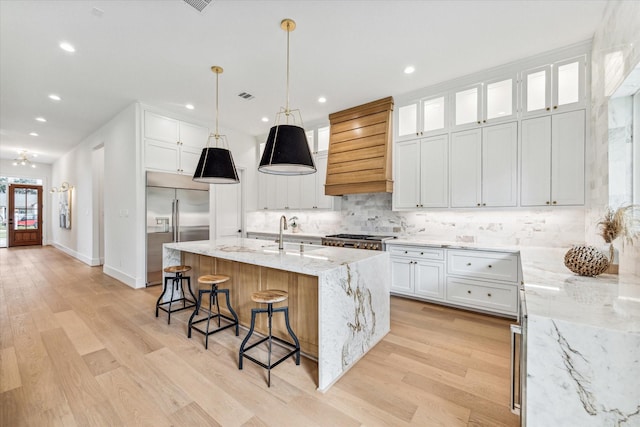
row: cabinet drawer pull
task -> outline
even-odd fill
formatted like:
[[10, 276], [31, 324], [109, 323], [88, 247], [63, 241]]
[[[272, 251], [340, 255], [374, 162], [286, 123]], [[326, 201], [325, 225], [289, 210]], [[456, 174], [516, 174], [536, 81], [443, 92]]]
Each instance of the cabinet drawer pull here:
[[469, 262], [465, 265], [470, 266], [471, 266], [471, 263]]
[[546, 107], [546, 111], [550, 111], [550, 107]]
[[558, 109], [558, 106], [554, 106], [553, 109]]
[[416, 207], [419, 207], [419, 204], [416, 204]]
[[405, 250], [404, 253], [407, 254], [409, 252]]
[[479, 207], [482, 205], [479, 203], [477, 203], [477, 206]]
[[557, 201], [553, 201], [552, 204], [555, 205], [557, 204]]
[[551, 203], [548, 201], [546, 201], [546, 204], [548, 205]]
[[424, 252], [419, 253], [422, 255], [424, 255]]
[[471, 294], [471, 290], [468, 290], [467, 293], [470, 294]]
[[492, 265], [488, 265], [488, 268], [492, 268]]
[[487, 294], [489, 298], [490, 297], [493, 295], [490, 293]]

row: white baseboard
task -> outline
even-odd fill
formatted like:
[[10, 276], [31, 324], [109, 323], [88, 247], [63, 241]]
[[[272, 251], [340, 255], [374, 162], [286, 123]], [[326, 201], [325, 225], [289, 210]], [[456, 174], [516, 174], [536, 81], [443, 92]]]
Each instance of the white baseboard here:
[[135, 278], [117, 269], [105, 264], [103, 267], [103, 273], [114, 278], [135, 289], [140, 287], [144, 287], [144, 283], [142, 286], [138, 286], [137, 282]]
[[72, 249], [60, 244], [55, 242], [51, 242], [51, 245], [60, 250], [73, 257], [90, 266], [95, 266], [99, 265], [99, 259], [94, 258], [90, 258]]

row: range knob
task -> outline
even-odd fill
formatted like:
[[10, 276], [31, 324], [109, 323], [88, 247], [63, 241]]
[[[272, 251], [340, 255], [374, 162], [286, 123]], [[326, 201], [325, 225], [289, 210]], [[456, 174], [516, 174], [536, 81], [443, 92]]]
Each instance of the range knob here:
[[354, 248], [356, 248], [356, 249], [360, 247], [360, 243], [354, 243]]
[[339, 246], [342, 247], [344, 247], [344, 242], [339, 242]]

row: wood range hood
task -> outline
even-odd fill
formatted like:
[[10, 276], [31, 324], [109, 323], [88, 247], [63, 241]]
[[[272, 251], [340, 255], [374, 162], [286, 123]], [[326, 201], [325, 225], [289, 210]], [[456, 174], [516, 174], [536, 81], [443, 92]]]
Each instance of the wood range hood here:
[[392, 167], [392, 125], [393, 97], [388, 97], [329, 115], [330, 125], [330, 139], [325, 190], [325, 195], [338, 196], [348, 194], [384, 192], [393, 192]]

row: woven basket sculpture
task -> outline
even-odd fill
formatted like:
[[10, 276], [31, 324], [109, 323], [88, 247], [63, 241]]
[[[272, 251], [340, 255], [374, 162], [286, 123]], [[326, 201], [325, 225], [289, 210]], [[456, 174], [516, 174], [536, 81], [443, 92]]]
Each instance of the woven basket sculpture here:
[[575, 273], [582, 276], [596, 276], [606, 271], [609, 266], [609, 262], [606, 256], [598, 249], [596, 247], [584, 245], [577, 245], [572, 248], [565, 254], [564, 261], [565, 266]]

